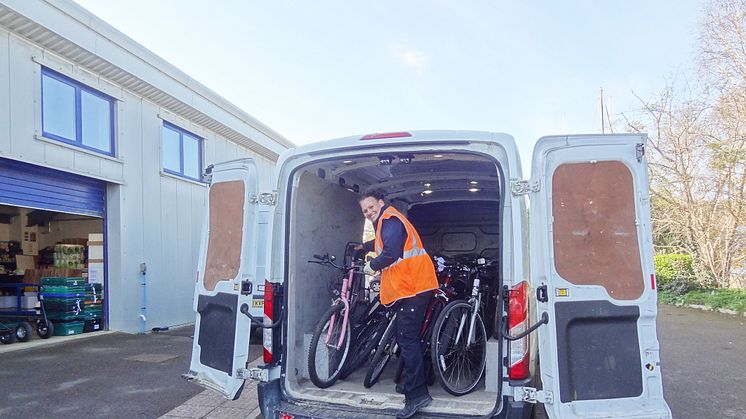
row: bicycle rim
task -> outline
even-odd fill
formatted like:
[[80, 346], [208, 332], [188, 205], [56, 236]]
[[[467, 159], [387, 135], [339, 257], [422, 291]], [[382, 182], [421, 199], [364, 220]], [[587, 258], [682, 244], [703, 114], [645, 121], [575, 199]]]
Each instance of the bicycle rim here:
[[467, 341], [471, 306], [465, 302], [458, 302], [446, 307], [436, 323], [431, 343], [432, 361], [436, 374], [444, 389], [453, 395], [460, 396], [471, 392], [478, 384], [483, 374], [486, 360], [486, 333], [483, 321], [478, 313], [475, 320], [474, 341], [470, 346]]
[[[348, 357], [350, 346], [351, 329], [348, 321], [344, 338], [341, 345], [337, 348], [342, 328], [344, 313], [344, 306], [340, 304], [329, 309], [322, 319], [323, 323], [318, 325], [312, 339], [308, 362], [309, 375], [313, 383], [320, 388], [330, 387], [337, 379]], [[331, 334], [327, 344], [327, 337], [331, 327]]]

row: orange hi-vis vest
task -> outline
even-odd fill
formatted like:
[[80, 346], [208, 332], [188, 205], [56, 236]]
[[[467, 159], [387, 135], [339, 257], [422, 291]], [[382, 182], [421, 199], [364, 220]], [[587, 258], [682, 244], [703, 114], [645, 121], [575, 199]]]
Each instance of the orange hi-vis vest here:
[[407, 298], [426, 291], [438, 288], [438, 283], [433, 263], [423, 247], [421, 239], [412, 224], [397, 210], [389, 205], [378, 219], [375, 240], [376, 253], [381, 254], [384, 245], [380, 234], [383, 220], [393, 217], [398, 218], [405, 227], [407, 235], [404, 245], [403, 256], [392, 264], [382, 270], [381, 275], [380, 302], [385, 305], [389, 305], [403, 298]]

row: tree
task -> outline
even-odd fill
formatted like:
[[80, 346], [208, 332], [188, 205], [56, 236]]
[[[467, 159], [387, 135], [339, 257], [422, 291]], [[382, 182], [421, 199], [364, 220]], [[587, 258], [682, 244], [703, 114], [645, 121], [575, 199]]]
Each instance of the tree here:
[[705, 285], [730, 286], [733, 267], [741, 265], [746, 258], [746, 252], [743, 229], [746, 224], [746, 101], [746, 0], [715, 0], [705, 10], [698, 52], [699, 84], [693, 84], [686, 80], [673, 80], [654, 100], [642, 100], [641, 121], [627, 121], [630, 130], [650, 133], [650, 164], [654, 230], [658, 250], [689, 253], [694, 256], [697, 270]]

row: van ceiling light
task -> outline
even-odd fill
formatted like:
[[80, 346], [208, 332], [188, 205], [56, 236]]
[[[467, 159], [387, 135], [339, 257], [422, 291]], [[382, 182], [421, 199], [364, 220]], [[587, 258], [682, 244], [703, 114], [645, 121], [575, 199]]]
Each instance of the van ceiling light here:
[[389, 133], [379, 133], [369, 134], [364, 136], [359, 140], [372, 140], [379, 139], [400, 138], [411, 137], [411, 134], [407, 132], [391, 132]]
[[415, 158], [415, 156], [410, 154], [406, 154], [402, 155], [398, 155], [399, 160], [401, 163], [408, 164]]
[[422, 193], [426, 195], [428, 195], [432, 193], [433, 191], [429, 189], [427, 189], [422, 192]]
[[350, 164], [355, 163], [351, 160], [345, 160], [344, 159], [343, 164]]
[[379, 164], [382, 165], [391, 165], [395, 157], [393, 156], [379, 156]]
[[424, 183], [424, 184], [423, 186], [427, 188], [428, 188], [432, 185], [429, 183]]
[[435, 158], [441, 158], [444, 156], [441, 154], [436, 154], [432, 156]]
[[469, 191], [472, 192], [477, 192], [481, 189], [477, 188], [473, 187], [474, 188], [470, 188]]
[[470, 184], [472, 185], [476, 185], [479, 183], [476, 181], [470, 181]]

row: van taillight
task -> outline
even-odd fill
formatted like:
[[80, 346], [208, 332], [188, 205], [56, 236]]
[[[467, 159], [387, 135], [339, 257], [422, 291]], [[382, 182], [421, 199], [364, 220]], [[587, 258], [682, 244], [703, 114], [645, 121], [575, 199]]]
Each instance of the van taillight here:
[[[529, 317], [528, 313], [529, 307], [528, 295], [529, 287], [528, 283], [524, 281], [513, 287], [510, 291], [508, 320], [509, 334], [513, 336], [517, 335], [523, 332], [527, 329], [529, 321]], [[529, 349], [530, 345], [529, 336], [510, 342], [509, 380], [519, 380], [528, 378], [529, 374]]]
[[294, 416], [288, 413], [283, 412], [279, 412], [278, 414], [278, 418], [281, 419], [293, 419]]
[[[274, 314], [273, 305], [274, 295], [273, 284], [265, 279], [264, 290], [264, 314], [265, 324], [274, 322]], [[270, 364], [273, 360], [273, 333], [272, 328], [263, 328], [263, 360], [265, 364]]]
[[391, 132], [389, 133], [379, 133], [369, 134], [364, 136], [359, 139], [361, 140], [387, 139], [392, 138], [411, 137], [412, 135], [407, 132]]

